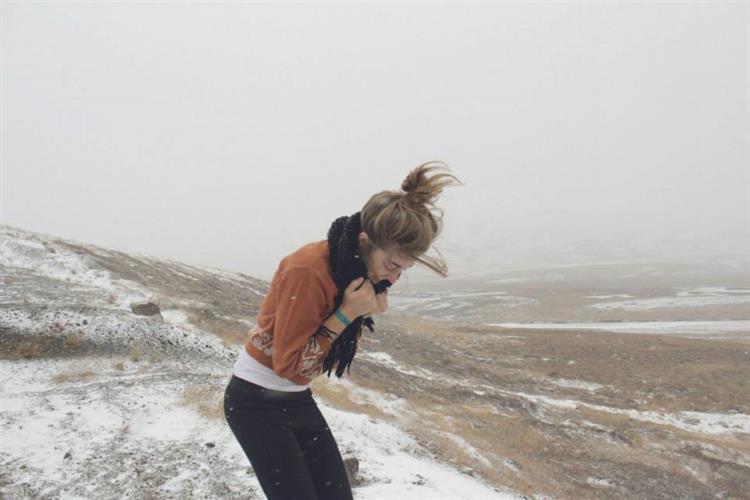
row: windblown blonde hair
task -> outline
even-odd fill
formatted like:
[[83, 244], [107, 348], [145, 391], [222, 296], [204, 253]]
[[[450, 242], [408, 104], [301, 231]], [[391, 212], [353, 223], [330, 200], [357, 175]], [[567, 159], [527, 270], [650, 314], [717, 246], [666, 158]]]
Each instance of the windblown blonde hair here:
[[[451, 169], [442, 161], [434, 160], [425, 163], [413, 169], [402, 182], [400, 191], [382, 191], [371, 196], [361, 211], [361, 228], [368, 236], [372, 244], [386, 251], [395, 250], [445, 277], [448, 268], [439, 251], [435, 248], [440, 257], [433, 257], [425, 255], [443, 229], [443, 210], [435, 206], [434, 202], [445, 187], [452, 185], [464, 185], [459, 179], [447, 172]], [[371, 246], [366, 249], [367, 253], [372, 250]], [[438, 173], [428, 176], [433, 171]]]

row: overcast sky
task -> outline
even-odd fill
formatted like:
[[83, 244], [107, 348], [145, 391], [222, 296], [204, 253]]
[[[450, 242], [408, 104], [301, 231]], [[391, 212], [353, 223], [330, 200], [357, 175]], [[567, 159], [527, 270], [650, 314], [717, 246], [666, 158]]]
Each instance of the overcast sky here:
[[[750, 126], [748, 52], [749, 2], [395, 3], [182, 3], [2, 2], [2, 135], [0, 219], [15, 226], [85, 242], [235, 270], [269, 280], [281, 258], [306, 242], [325, 238], [333, 218], [354, 213], [378, 190], [397, 189], [409, 170], [429, 160], [443, 160], [466, 185], [448, 188], [437, 205], [445, 210], [445, 231], [437, 243], [452, 273], [524, 264], [750, 250]], [[412, 276], [431, 275], [427, 271], [411, 270]]]

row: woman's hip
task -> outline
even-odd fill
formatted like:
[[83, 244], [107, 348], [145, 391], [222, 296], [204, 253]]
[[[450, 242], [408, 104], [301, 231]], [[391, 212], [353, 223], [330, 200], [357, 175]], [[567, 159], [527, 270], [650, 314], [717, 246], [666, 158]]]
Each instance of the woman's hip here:
[[240, 378], [232, 374], [225, 391], [243, 395], [249, 398], [271, 401], [312, 401], [312, 392], [310, 388], [300, 391], [285, 391], [270, 389]]
[[303, 429], [320, 429], [327, 428], [327, 423], [309, 389], [292, 393], [267, 389], [239, 378], [233, 375], [225, 390], [224, 397], [224, 408], [227, 419], [232, 417], [246, 423], [251, 420], [260, 421], [277, 426], [281, 425], [296, 431]]
[[246, 410], [255, 411], [266, 410], [270, 411], [275, 410], [282, 413], [317, 412], [317, 405], [312, 396], [312, 392], [309, 388], [303, 391], [290, 392], [274, 390], [263, 387], [232, 375], [225, 389], [224, 396], [225, 406], [228, 411]]

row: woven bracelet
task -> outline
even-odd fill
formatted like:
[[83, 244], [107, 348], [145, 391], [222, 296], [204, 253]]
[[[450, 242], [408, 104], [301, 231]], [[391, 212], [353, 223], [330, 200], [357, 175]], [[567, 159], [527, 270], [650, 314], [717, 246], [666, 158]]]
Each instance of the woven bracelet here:
[[342, 313], [340, 308], [337, 308], [335, 312], [336, 317], [346, 326], [347, 326], [352, 322]]

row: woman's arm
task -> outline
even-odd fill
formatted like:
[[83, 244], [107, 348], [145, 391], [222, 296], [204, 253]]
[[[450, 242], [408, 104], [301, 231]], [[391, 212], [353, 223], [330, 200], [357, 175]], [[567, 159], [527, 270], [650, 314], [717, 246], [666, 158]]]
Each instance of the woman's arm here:
[[[339, 320], [334, 311], [325, 321], [322, 326], [331, 332], [334, 336], [334, 340], [342, 333], [347, 326]], [[352, 314], [345, 309], [342, 304], [338, 309], [352, 322], [355, 318]]]
[[[315, 270], [305, 267], [293, 267], [282, 272], [277, 285], [272, 358], [273, 371], [285, 378], [300, 376], [312, 381], [322, 370], [323, 360], [331, 349], [331, 345], [346, 327], [333, 313], [325, 318], [321, 317], [326, 305], [326, 296], [321, 277], [317, 275]], [[351, 321], [355, 318], [345, 309], [341, 310]]]

